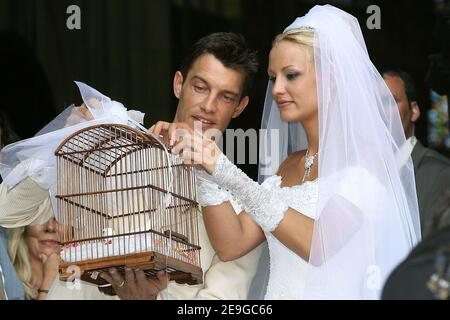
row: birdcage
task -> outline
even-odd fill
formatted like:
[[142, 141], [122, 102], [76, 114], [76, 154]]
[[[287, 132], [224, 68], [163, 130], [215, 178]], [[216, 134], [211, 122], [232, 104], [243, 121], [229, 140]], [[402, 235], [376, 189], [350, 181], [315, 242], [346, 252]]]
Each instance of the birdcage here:
[[149, 276], [154, 276], [157, 271], [165, 269], [176, 282], [193, 284], [202, 282], [197, 214], [198, 207], [195, 198], [195, 177], [193, 169], [182, 164], [181, 159], [169, 153], [160, 141], [142, 132], [124, 125], [98, 125], [80, 130], [67, 138], [55, 151], [57, 159], [58, 184], [57, 188], [58, 218], [61, 228], [60, 239], [63, 249], [61, 255], [63, 262], [60, 267], [60, 279], [69, 280], [76, 269], [81, 273], [81, 279], [101, 286], [107, 283], [98, 275], [112, 266], [116, 268], [123, 273], [125, 267], [142, 269]]

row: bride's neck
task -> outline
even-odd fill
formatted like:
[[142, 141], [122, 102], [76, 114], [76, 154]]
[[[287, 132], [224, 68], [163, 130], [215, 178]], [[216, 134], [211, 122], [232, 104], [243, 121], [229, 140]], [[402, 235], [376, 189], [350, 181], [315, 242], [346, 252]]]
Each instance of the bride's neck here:
[[318, 122], [318, 118], [317, 116], [312, 119], [305, 121], [301, 122], [305, 130], [307, 138], [309, 154], [312, 155], [318, 152], [319, 148], [319, 137]]

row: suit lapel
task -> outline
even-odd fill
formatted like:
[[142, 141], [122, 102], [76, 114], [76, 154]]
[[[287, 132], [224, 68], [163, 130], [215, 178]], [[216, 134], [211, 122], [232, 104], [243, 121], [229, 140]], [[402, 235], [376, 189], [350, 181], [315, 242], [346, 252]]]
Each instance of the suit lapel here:
[[412, 152], [411, 156], [413, 161], [415, 174], [416, 175], [420, 166], [422, 161], [424, 160], [426, 152], [426, 149], [418, 140]]

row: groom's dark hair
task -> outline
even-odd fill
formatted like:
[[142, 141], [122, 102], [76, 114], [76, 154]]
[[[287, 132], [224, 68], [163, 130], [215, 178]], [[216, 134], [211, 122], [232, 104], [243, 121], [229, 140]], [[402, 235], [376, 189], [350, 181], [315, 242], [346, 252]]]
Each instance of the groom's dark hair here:
[[180, 70], [185, 80], [192, 66], [197, 59], [204, 54], [211, 54], [222, 63], [225, 67], [245, 72], [245, 77], [241, 99], [246, 96], [247, 96], [253, 82], [254, 77], [258, 70], [258, 64], [257, 52], [248, 47], [244, 38], [241, 34], [233, 33], [220, 32], [207, 35], [196, 42], [192, 47], [182, 64]]

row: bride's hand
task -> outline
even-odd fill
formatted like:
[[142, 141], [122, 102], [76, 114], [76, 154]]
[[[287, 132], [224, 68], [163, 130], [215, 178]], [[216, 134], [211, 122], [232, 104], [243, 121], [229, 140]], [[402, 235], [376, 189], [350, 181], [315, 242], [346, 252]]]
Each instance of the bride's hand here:
[[177, 154], [183, 159], [186, 164], [197, 166], [202, 168], [211, 175], [215, 168], [217, 160], [221, 153], [222, 153], [215, 142], [201, 133], [193, 130], [186, 123], [179, 123], [157, 122], [149, 131], [158, 136], [160, 136], [162, 132], [166, 132], [170, 139], [169, 145], [173, 154]]

